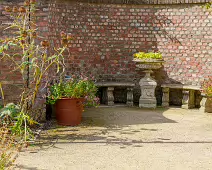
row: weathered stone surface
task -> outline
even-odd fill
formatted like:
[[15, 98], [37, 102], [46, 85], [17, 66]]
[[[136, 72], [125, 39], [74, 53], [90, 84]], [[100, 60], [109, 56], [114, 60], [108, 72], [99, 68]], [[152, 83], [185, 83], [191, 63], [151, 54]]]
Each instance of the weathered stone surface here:
[[139, 101], [139, 107], [150, 108], [156, 108], [157, 101], [156, 100], [155, 93], [155, 89], [157, 85], [156, 81], [152, 78], [151, 77], [150, 75], [151, 71], [146, 71], [146, 73], [145, 77], [141, 79], [139, 83], [141, 90], [141, 95]]
[[205, 112], [208, 113], [212, 113], [212, 97], [209, 97], [204, 94], [202, 94], [202, 97], [201, 106], [200, 110]]
[[208, 97], [205, 104], [205, 112], [210, 113], [212, 113], [212, 97]]
[[115, 100], [114, 93], [115, 93], [114, 90], [117, 90], [119, 88], [125, 88], [125, 89], [127, 88], [126, 104], [129, 106], [133, 106], [133, 88], [135, 85], [134, 83], [128, 82], [98, 82], [95, 84], [99, 87], [103, 87], [104, 88], [103, 90], [103, 94], [102, 99], [103, 97], [103, 103], [107, 104], [108, 105], [114, 105], [114, 98]]
[[127, 88], [127, 105], [129, 106], [133, 106], [133, 88]]
[[201, 86], [190, 85], [180, 84], [162, 84], [161, 87], [166, 88], [173, 88], [177, 89], [192, 90], [201, 90]]
[[200, 102], [199, 98], [196, 99], [196, 97], [195, 92], [199, 92], [201, 88], [198, 86], [185, 85], [179, 84], [162, 84], [161, 86], [163, 91], [163, 95], [162, 100], [163, 101], [162, 106], [166, 107], [169, 106], [169, 89], [182, 89], [183, 94], [182, 103], [182, 108], [189, 109], [195, 108], [195, 107], [200, 105], [200, 104], [196, 102]]
[[107, 105], [111, 105], [110, 106], [114, 105], [114, 94], [113, 96], [114, 87], [107, 87]]
[[98, 82], [94, 84], [98, 85], [96, 86], [105, 87], [111, 86], [116, 87], [121, 87], [119, 86], [124, 87], [134, 87], [135, 85], [135, 83], [131, 82]]
[[167, 87], [162, 89], [163, 94], [162, 99], [162, 106], [164, 107], [168, 107], [169, 105], [169, 88]]
[[202, 112], [205, 112], [205, 106], [207, 99], [206, 95], [202, 93], [201, 96], [202, 94], [202, 99], [200, 105], [201, 107], [198, 109]]

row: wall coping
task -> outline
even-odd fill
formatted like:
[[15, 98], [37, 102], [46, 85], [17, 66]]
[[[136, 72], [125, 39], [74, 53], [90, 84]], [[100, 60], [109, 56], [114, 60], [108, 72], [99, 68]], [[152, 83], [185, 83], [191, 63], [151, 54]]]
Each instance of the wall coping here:
[[[146, 4], [153, 5], [164, 5], [169, 4], [167, 5], [184, 4], [202, 4], [211, 2], [211, 0], [72, 0], [72, 1], [82, 2], [93, 3], [98, 3], [115, 4], [127, 4], [140, 5], [144, 4], [148, 5]], [[69, 1], [67, 0], [65, 0], [67, 1]], [[70, 2], [71, 0], [69, 0]]]

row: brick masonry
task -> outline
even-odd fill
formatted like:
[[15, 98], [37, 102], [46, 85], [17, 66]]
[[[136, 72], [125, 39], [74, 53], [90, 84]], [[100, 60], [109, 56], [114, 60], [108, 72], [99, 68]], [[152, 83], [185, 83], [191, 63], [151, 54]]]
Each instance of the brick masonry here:
[[[75, 38], [70, 46], [66, 56], [66, 67], [67, 74], [73, 74], [82, 73], [88, 75], [93, 75], [99, 80], [112, 80], [117, 81], [126, 80], [133, 81], [137, 83], [143, 75], [142, 71], [136, 69], [132, 61], [134, 53], [140, 51], [161, 51], [165, 61], [164, 68], [153, 74], [159, 84], [166, 82], [176, 82], [196, 85], [200, 84], [203, 80], [212, 74], [212, 14], [205, 9], [202, 8], [202, 4], [156, 5], [144, 5], [98, 4], [82, 2], [52, 0], [54, 1], [41, 1], [39, 8], [37, 22], [41, 34], [48, 37], [52, 45], [56, 46], [60, 45], [60, 39], [59, 35], [60, 31], [71, 32]], [[138, 87], [135, 90], [136, 101], [140, 94]], [[161, 97], [161, 92], [159, 87], [157, 93], [159, 104]], [[1, 76], [7, 76], [7, 72], [0, 70]], [[0, 22], [6, 18], [2, 11]]]

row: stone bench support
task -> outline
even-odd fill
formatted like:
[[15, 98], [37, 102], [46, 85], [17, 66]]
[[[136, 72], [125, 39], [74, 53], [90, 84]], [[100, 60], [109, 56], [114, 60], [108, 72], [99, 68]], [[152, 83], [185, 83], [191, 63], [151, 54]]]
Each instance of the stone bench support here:
[[105, 97], [106, 101], [106, 104], [110, 106], [114, 105], [114, 94], [113, 94], [115, 86], [116, 87], [126, 87], [127, 91], [127, 103], [125, 103], [129, 106], [133, 106], [133, 88], [135, 85], [134, 83], [128, 82], [98, 82], [95, 84], [99, 87], [106, 87]]
[[207, 99], [206, 95], [202, 93], [201, 92], [202, 99], [200, 103], [201, 106], [199, 110], [202, 112], [205, 112], [205, 107]]
[[114, 87], [107, 87], [107, 93], [106, 91], [107, 97], [107, 105], [112, 106], [110, 105], [114, 105], [114, 94], [113, 96]]
[[163, 87], [165, 88], [162, 88], [163, 95], [162, 100], [162, 106], [164, 107], [168, 107], [169, 105], [169, 88], [167, 87]]
[[195, 91], [200, 91], [201, 89], [201, 87], [199, 86], [188, 85], [176, 84], [163, 84], [161, 85], [163, 94], [162, 101], [162, 106], [164, 107], [168, 107], [169, 105], [169, 90], [170, 88], [177, 89], [182, 89], [183, 91], [182, 108], [186, 109], [190, 109], [195, 108]]

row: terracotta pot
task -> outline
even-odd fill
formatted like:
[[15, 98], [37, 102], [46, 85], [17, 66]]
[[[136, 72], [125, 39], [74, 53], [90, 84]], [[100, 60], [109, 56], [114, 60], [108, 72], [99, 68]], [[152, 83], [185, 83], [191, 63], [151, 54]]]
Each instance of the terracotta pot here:
[[83, 107], [83, 104], [84, 98], [65, 98], [57, 100], [55, 107], [56, 114], [56, 118], [59, 125], [68, 126], [75, 126], [81, 123]]

